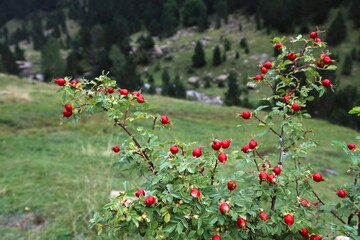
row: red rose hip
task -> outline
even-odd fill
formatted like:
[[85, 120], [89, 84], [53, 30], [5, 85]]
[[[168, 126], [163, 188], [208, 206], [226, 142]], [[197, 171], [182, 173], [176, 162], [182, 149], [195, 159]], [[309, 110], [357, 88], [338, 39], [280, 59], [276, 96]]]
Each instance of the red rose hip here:
[[337, 192], [337, 196], [341, 198], [345, 198], [347, 195], [346, 191], [342, 189], [339, 189]]
[[283, 219], [285, 223], [289, 226], [291, 226], [294, 222], [294, 217], [292, 215], [288, 214], [286, 215], [285, 215]]
[[230, 180], [227, 184], [227, 188], [231, 191], [235, 190], [236, 188], [236, 182], [232, 180]]

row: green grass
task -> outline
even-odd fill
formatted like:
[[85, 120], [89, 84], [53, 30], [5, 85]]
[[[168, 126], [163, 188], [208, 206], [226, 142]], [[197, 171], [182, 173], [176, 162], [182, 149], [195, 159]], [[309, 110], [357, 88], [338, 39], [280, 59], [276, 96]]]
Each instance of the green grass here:
[[[111, 166], [117, 158], [111, 151], [111, 147], [123, 139], [120, 129], [116, 128], [100, 113], [84, 115], [78, 124], [67, 123], [59, 125], [62, 108], [59, 97], [56, 93], [58, 87], [48, 84], [27, 81], [0, 74], [0, 89], [8, 94], [0, 94], [0, 163], [0, 233], [3, 239], [95, 239], [97, 234], [87, 228], [88, 221], [95, 211], [99, 211], [108, 200], [109, 192], [114, 189], [121, 190], [124, 179], [137, 179], [130, 182], [135, 188], [142, 180], [137, 172], [120, 172]], [[195, 146], [200, 145], [209, 150], [210, 139], [214, 137], [221, 139], [232, 138], [232, 150], [238, 150], [259, 132], [254, 121], [245, 121], [234, 116], [244, 109], [233, 107], [222, 107], [155, 96], [146, 96], [147, 100], [154, 105], [152, 111], [168, 115], [174, 124], [171, 128], [160, 132], [160, 136], [163, 140], [178, 139], [188, 142], [198, 142]], [[314, 163], [314, 170], [320, 171], [327, 167], [338, 171], [341, 175], [330, 177], [335, 181], [321, 182], [320, 195], [326, 199], [334, 198], [336, 186], [352, 178], [345, 173], [349, 160], [329, 143], [334, 139], [345, 142], [354, 142], [358, 132], [318, 120], [305, 120], [306, 127], [315, 131], [311, 136], [321, 144], [309, 153], [308, 162]], [[274, 139], [271, 134], [258, 139], [262, 150], [266, 151], [274, 148]], [[230, 159], [228, 164], [224, 166], [223, 176], [232, 173], [234, 164]], [[271, 162], [277, 156], [269, 155]]]

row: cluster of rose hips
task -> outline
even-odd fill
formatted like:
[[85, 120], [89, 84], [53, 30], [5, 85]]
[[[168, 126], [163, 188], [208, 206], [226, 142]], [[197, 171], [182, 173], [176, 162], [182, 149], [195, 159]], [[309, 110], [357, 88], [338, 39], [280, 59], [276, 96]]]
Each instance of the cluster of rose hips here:
[[[261, 74], [258, 74], [251, 78], [256, 81], [260, 81], [264, 80], [264, 76], [262, 74], [266, 75], [269, 72], [267, 71], [275, 66], [272, 62], [267, 61], [261, 65], [260, 66], [260, 70]], [[330, 65], [333, 61], [329, 55], [324, 53], [321, 53], [316, 63], [317, 68], [322, 68], [326, 65]], [[310, 33], [309, 37], [313, 40], [315, 45], [320, 42], [322, 42], [322, 41], [318, 36], [318, 32], [315, 32], [315, 31]], [[293, 62], [297, 60], [298, 56], [298, 54], [294, 52], [289, 52], [287, 55], [287, 59]], [[296, 112], [300, 111], [301, 110], [301, 106], [298, 102], [293, 102], [291, 105], [291, 109]], [[333, 85], [332, 84], [331, 80], [327, 79], [323, 79], [322, 78], [321, 83], [324, 87], [330, 87]], [[283, 98], [283, 102], [287, 104], [290, 103], [291, 96], [291, 92], [290, 91], [289, 95], [285, 95]], [[284, 49], [284, 45], [281, 43], [275, 43], [273, 47], [277, 50]], [[243, 119], [247, 119], [251, 116], [250, 115], [246, 115], [241, 117], [245, 118]]]
[[[64, 117], [68, 118], [72, 116], [73, 112], [72, 111], [72, 105], [68, 104], [66, 104], [63, 113], [63, 117]], [[142, 103], [146, 100], [145, 99], [141, 93], [142, 92], [137, 91], [133, 91], [131, 95], [135, 96], [138, 103]], [[113, 94], [115, 90], [114, 89], [114, 88], [110, 86], [105, 89], [100, 87], [99, 92], [101, 92], [107, 94]], [[59, 86], [65, 86], [67, 82], [64, 78], [59, 78], [54, 80], [55, 83]], [[80, 83], [75, 79], [74, 79], [69, 82], [70, 86], [77, 89]], [[129, 92], [127, 89], [123, 89], [119, 88], [119, 94], [123, 96], [128, 96]], [[163, 116], [161, 120], [162, 123], [165, 124], [169, 123], [168, 117], [164, 116]]]

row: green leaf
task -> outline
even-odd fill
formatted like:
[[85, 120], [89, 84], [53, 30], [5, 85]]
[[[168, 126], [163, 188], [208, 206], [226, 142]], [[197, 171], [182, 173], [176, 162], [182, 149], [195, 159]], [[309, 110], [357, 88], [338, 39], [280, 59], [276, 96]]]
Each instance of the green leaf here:
[[171, 217], [170, 213], [167, 213], [164, 217], [164, 222], [167, 223], [170, 221]]
[[353, 107], [348, 113], [351, 114], [355, 114], [360, 115], [360, 107], [358, 106]]
[[180, 235], [183, 231], [183, 224], [180, 222], [178, 222], [177, 227], [177, 231]]
[[330, 70], [334, 71], [338, 68], [337, 67], [336, 65], [328, 65], [326, 68], [326, 70]]

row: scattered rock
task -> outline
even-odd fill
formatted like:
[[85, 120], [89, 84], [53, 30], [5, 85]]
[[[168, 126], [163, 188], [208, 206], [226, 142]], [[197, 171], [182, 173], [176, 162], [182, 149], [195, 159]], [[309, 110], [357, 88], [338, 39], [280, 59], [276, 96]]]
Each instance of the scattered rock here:
[[256, 89], [257, 88], [257, 84], [253, 82], [247, 82], [246, 86], [247, 86], [248, 89]]
[[186, 96], [189, 98], [194, 99], [201, 102], [209, 104], [223, 105], [223, 101], [220, 96], [212, 97], [206, 95], [202, 93], [198, 92], [195, 90], [187, 90], [186, 92]]
[[228, 79], [228, 75], [226, 74], [220, 74], [222, 75], [217, 75], [219, 76], [215, 77], [213, 81], [216, 82], [223, 82], [227, 80]]
[[188, 81], [189, 84], [196, 84], [200, 79], [201, 78], [197, 76], [193, 76], [189, 78]]
[[339, 173], [332, 169], [329, 169], [327, 168], [323, 171], [326, 173], [330, 175], [338, 176], [339, 174]]

